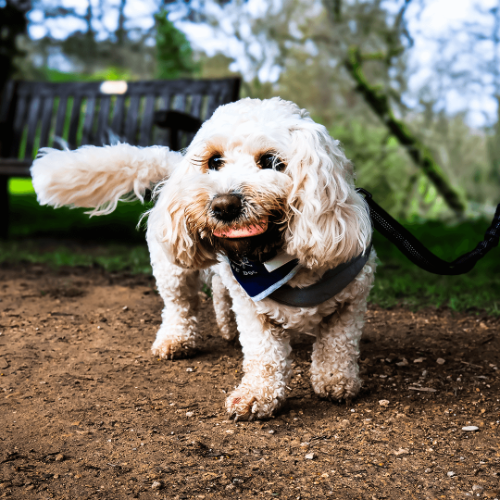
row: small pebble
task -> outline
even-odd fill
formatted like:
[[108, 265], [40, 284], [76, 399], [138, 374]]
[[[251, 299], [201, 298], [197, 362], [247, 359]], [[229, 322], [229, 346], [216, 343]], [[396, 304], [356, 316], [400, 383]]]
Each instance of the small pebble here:
[[316, 458], [316, 454], [314, 453], [309, 453], [305, 455], [305, 459], [312, 460]]
[[63, 461], [65, 457], [64, 456], [62, 453], [55, 455], [55, 461], [59, 462]]
[[472, 487], [472, 491], [479, 492], [484, 490], [484, 488], [482, 486], [475, 484]]
[[441, 358], [437, 358], [436, 363], [440, 365], [443, 365], [445, 363], [445, 359]]
[[190, 418], [191, 417], [194, 415], [194, 412], [189, 411], [187, 412], [186, 413], [186, 417]]
[[379, 405], [383, 407], [387, 407], [388, 406], [390, 402], [388, 400], [384, 399], [380, 400], [379, 401]]
[[268, 431], [269, 434], [275, 434], [276, 431], [271, 429], [271, 430]]
[[399, 450], [394, 452], [395, 455], [398, 456], [402, 455], [409, 454], [409, 450], [401, 447], [400, 446]]
[[128, 306], [124, 306], [122, 309], [124, 310], [122, 311], [127, 311], [128, 310]]
[[474, 432], [479, 430], [479, 427], [475, 426], [466, 426], [462, 428], [463, 431]]
[[163, 484], [159, 481], [154, 481], [152, 484], [151, 488], [154, 490], [156, 490], [161, 489], [162, 485]]
[[418, 358], [413, 361], [413, 363], [421, 363], [427, 358], [420, 357], [422, 358]]
[[449, 471], [448, 473], [447, 471], [447, 476], [450, 477], [454, 477], [456, 475], [455, 472], [451, 471]]
[[431, 473], [432, 471], [432, 469], [431, 468], [427, 468], [426, 470], [425, 468], [425, 473]]
[[194, 371], [192, 367], [188, 367], [186, 370], [186, 372], [193, 372]]

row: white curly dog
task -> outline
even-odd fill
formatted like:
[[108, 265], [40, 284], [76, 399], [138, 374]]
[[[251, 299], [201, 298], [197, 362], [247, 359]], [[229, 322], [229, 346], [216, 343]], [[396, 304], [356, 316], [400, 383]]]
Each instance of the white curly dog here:
[[[354, 189], [352, 165], [324, 127], [312, 120], [307, 112], [291, 102], [274, 98], [269, 100], [247, 99], [220, 107], [203, 125], [183, 154], [164, 147], [139, 148], [124, 144], [102, 147], [86, 146], [71, 152], [45, 148], [32, 166], [33, 183], [41, 205], [93, 207], [92, 214], [109, 214], [126, 195], [142, 198], [146, 190], [155, 185], [156, 206], [148, 213], [147, 240], [159, 292], [165, 303], [161, 326], [152, 347], [153, 354], [167, 359], [191, 352], [201, 339], [197, 320], [200, 280], [204, 277], [211, 281], [217, 323], [224, 338], [230, 340], [238, 333], [244, 355], [242, 381], [226, 400], [226, 411], [237, 418], [269, 418], [285, 400], [287, 383], [291, 376], [291, 336], [297, 332], [315, 335], [311, 369], [311, 382], [317, 396], [338, 399], [355, 397], [361, 385], [358, 366], [359, 346], [368, 294], [373, 284], [376, 254], [371, 247], [372, 228], [365, 201]], [[318, 305], [303, 307], [285, 305], [267, 296], [285, 283], [294, 289], [307, 287], [319, 281], [325, 272], [365, 252], [371, 252], [363, 268], [343, 290]], [[278, 283], [252, 284], [255, 265], [266, 265], [266, 272], [278, 271]]]

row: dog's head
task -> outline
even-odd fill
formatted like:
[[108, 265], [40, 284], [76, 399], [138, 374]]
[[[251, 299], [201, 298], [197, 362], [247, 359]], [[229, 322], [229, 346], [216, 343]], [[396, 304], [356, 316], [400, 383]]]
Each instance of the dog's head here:
[[159, 237], [170, 259], [182, 267], [201, 268], [215, 263], [219, 252], [236, 261], [245, 256], [251, 260], [266, 261], [282, 250], [297, 257], [302, 265], [311, 269], [329, 267], [348, 260], [366, 248], [371, 238], [370, 220], [362, 198], [354, 191], [352, 166], [342, 151], [323, 126], [314, 122], [306, 112], [293, 103], [274, 98], [269, 100], [247, 99], [220, 107], [198, 132], [185, 154], [184, 159], [168, 180], [158, 187], [158, 201], [149, 218], [149, 229]]

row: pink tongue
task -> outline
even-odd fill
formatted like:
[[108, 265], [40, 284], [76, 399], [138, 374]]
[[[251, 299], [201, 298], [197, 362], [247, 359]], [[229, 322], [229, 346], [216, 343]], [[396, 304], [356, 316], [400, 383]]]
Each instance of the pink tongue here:
[[263, 233], [267, 230], [268, 226], [268, 220], [263, 220], [260, 225], [254, 225], [241, 228], [227, 229], [213, 232], [216, 237], [229, 238], [239, 238], [255, 236]]

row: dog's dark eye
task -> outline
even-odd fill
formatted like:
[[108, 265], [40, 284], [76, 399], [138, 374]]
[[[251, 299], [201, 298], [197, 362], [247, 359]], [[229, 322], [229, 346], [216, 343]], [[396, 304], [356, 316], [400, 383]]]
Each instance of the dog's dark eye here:
[[262, 169], [274, 169], [278, 171], [283, 171], [286, 166], [275, 154], [267, 153], [260, 157], [259, 163]]
[[208, 159], [208, 166], [210, 170], [218, 170], [224, 165], [224, 161], [221, 155], [217, 154]]

